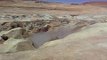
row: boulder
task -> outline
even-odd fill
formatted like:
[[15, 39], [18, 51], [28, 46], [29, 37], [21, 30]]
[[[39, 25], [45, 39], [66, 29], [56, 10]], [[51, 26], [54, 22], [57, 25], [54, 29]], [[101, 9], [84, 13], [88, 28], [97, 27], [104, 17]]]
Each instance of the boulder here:
[[34, 49], [34, 48], [31, 41], [30, 41], [23, 39], [17, 39], [11, 38], [9, 39], [2, 44], [0, 46], [0, 53], [9, 53], [21, 51], [30, 50]]
[[23, 38], [24, 31], [25, 33], [26, 31], [19, 27], [20, 28], [15, 28], [8, 31], [2, 31], [0, 32], [0, 36], [4, 35], [10, 38]]

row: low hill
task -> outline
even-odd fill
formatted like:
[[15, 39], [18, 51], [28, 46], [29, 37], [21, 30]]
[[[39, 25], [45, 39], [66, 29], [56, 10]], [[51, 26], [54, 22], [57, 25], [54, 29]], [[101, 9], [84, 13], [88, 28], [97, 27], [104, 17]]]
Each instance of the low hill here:
[[86, 5], [90, 5], [99, 6], [107, 6], [107, 2], [86, 2], [82, 4]]

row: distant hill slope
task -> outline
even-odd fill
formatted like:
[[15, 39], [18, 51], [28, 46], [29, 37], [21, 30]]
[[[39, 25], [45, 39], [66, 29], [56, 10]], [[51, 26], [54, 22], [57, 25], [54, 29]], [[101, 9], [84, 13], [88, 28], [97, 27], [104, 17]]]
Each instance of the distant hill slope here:
[[107, 6], [107, 2], [86, 2], [82, 4], [86, 5], [90, 5], [101, 6]]
[[[46, 13], [59, 14], [79, 14], [94, 13], [100, 13], [107, 12], [107, 8], [99, 7], [98, 6], [98, 3], [95, 4], [96, 3], [90, 3], [76, 4], [70, 4], [72, 5], [68, 4], [57, 3], [41, 2], [43, 1], [38, 2], [35, 0], [36, 1], [32, 1], [28, 0], [30, 1], [25, 1], [23, 2], [23, 0], [4, 0], [0, 0], [0, 12], [3, 12], [1, 13], [5, 12], [8, 13], [6, 12], [11, 13], [9, 12], [16, 13], [40, 13], [38, 12], [42, 13]], [[91, 5], [95, 5], [93, 4], [97, 5], [97, 6], [93, 6]], [[21, 1], [22, 1], [22, 2], [18, 2]], [[13, 2], [15, 1], [15, 3]], [[99, 4], [101, 4], [100, 2]], [[104, 6], [106, 6], [105, 4]]]

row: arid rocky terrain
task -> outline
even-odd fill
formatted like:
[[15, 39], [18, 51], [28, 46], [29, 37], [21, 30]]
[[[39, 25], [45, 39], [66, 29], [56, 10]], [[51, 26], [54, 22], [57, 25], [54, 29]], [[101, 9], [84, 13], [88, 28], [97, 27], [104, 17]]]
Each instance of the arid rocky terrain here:
[[0, 3], [0, 60], [107, 60], [107, 3], [105, 2], [89, 2], [81, 4], [73, 4], [53, 3], [39, 1], [35, 1], [9, 0], [1, 0]]

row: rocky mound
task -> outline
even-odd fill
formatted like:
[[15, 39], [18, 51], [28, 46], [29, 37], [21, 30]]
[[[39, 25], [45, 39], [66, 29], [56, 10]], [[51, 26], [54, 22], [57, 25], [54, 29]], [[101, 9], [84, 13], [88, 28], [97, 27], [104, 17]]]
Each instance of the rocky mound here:
[[[49, 59], [54, 60], [79, 60], [77, 59], [82, 60], [91, 60], [89, 59], [99, 60], [97, 59], [105, 60], [107, 59], [106, 56], [107, 58], [106, 51], [106, 37], [107, 39], [106, 35], [107, 31], [106, 32], [107, 27], [106, 29], [107, 24], [105, 23], [99, 23], [92, 25], [84, 28], [80, 31], [76, 33], [72, 34], [68, 36], [63, 39], [50, 42], [49, 42], [45, 44], [36, 51], [29, 51], [21, 52], [17, 53], [7, 54], [0, 55], [1, 60], [51, 60]], [[17, 58], [19, 59], [16, 59]]]

